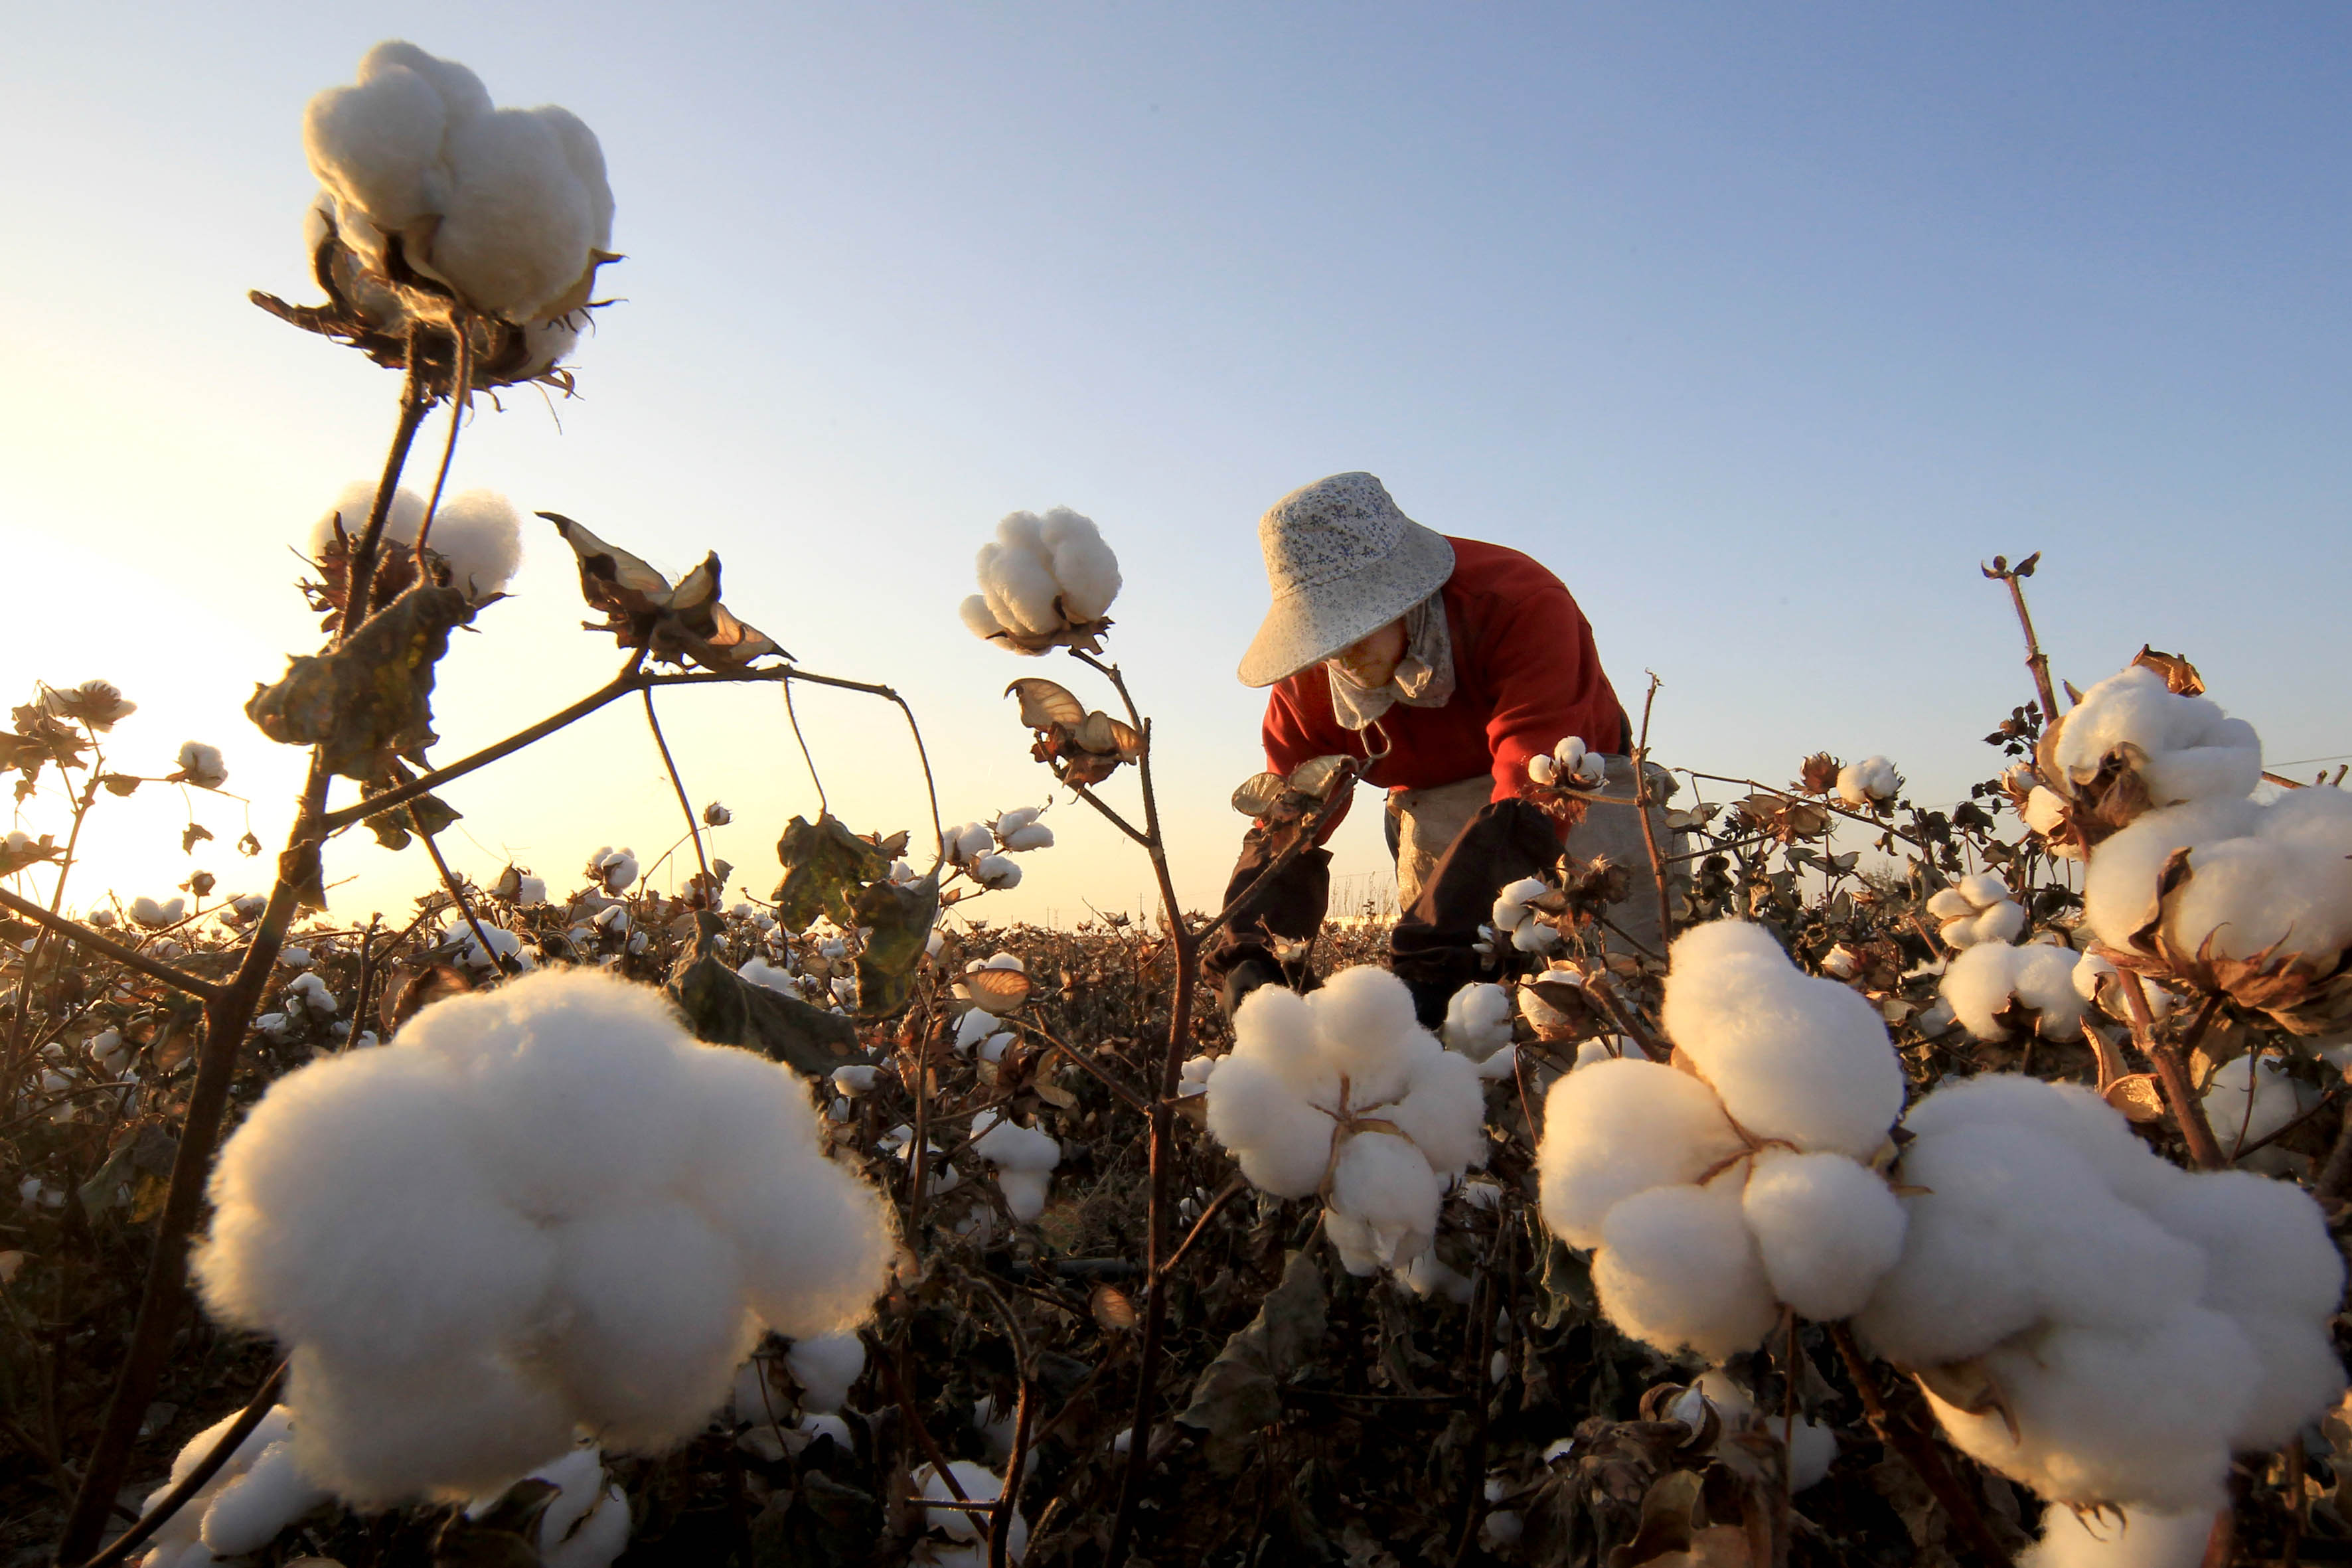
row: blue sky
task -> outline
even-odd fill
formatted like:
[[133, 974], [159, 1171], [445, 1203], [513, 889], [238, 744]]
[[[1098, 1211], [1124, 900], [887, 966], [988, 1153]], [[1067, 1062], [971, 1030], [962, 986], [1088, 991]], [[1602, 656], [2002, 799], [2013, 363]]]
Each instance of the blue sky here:
[[[718, 549], [736, 607], [815, 668], [895, 683], [925, 717], [951, 820], [1044, 796], [1000, 689], [1034, 667], [972, 642], [954, 619], [974, 549], [1004, 510], [1067, 503], [1098, 519], [1127, 568], [1114, 646], [1152, 713], [1185, 894], [1211, 899], [1240, 826], [1223, 799], [1254, 767], [1256, 700], [1230, 673], [1265, 602], [1253, 522], [1283, 490], [1339, 468], [1371, 468], [1420, 521], [1533, 552], [1579, 593], [1629, 703], [1655, 669], [1665, 761], [1780, 780], [1808, 750], [1888, 753], [1939, 803], [1990, 770], [1979, 736], [2029, 691], [2009, 610], [1977, 563], [2042, 549], [2036, 610], [2060, 673], [2088, 685], [2147, 642], [2188, 651], [2280, 760], [2352, 751], [2338, 607], [2347, 569], [2352, 13], [2315, 5], [552, 6], [415, 4], [398, 13], [404, 37], [475, 67], [502, 103], [563, 102], [600, 132], [618, 203], [614, 306], [576, 359], [584, 396], [556, 410], [526, 392], [467, 432], [452, 483], [496, 487], [678, 567]], [[267, 830], [296, 774], [237, 713], [244, 695], [312, 643], [283, 546], [382, 453], [394, 378], [253, 311], [248, 286], [302, 298], [300, 107], [382, 35], [381, 10], [253, 5], [51, 7], [15, 18], [0, 73], [0, 134], [15, 152], [0, 291], [0, 526], [30, 594], [0, 647], [0, 692], [106, 674], [148, 705], [121, 732], [126, 763], [195, 734], [223, 745]], [[597, 844], [667, 845], [676, 816], [640, 722], [617, 710], [452, 794], [474, 842], [449, 846], [478, 875], [513, 855], [560, 881]], [[521, 580], [449, 660], [440, 724], [452, 756], [594, 686], [614, 659], [583, 633], [561, 546], [537, 535]], [[664, 712], [693, 789], [738, 811], [721, 849], [764, 892], [775, 826], [814, 802], [772, 700], [700, 691]], [[837, 807], [859, 827], [907, 824], [919, 797], [888, 713], [823, 698], [804, 709]], [[1134, 905], [1142, 865], [1066, 803], [1063, 837], [999, 916]], [[114, 809], [94, 870], [129, 895], [180, 876], [174, 802], [143, 796]], [[358, 845], [334, 858], [340, 909], [399, 908], [427, 868]], [[1369, 810], [1344, 835], [1342, 870], [1380, 864]]]

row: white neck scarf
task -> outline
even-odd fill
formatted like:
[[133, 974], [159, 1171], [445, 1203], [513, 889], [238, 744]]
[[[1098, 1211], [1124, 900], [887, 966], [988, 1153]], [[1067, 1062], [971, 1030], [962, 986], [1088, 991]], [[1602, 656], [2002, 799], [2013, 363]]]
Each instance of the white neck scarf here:
[[1407, 647], [1389, 683], [1375, 689], [1357, 685], [1337, 663], [1327, 664], [1335, 716], [1343, 727], [1359, 731], [1373, 724], [1396, 702], [1421, 708], [1443, 707], [1451, 698], [1456, 686], [1447, 622], [1441, 594], [1433, 594], [1414, 605], [1404, 617]]

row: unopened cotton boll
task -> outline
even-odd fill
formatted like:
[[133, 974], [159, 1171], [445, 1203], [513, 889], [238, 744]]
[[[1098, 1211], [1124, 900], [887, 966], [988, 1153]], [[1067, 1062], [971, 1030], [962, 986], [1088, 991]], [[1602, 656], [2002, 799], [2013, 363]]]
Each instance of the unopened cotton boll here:
[[1547, 1226], [1571, 1246], [1589, 1248], [1601, 1244], [1607, 1216], [1620, 1203], [1655, 1187], [1688, 1184], [1746, 1150], [1708, 1085], [1671, 1067], [1630, 1058], [1603, 1059], [1580, 1068], [1555, 1082], [1548, 1094], [1538, 1156], [1540, 1205]]
[[2090, 784], [2112, 752], [2122, 752], [2146, 785], [2151, 803], [2159, 807], [2192, 801], [2242, 798], [2253, 793], [2262, 771], [2260, 740], [2250, 724], [2229, 717], [2210, 699], [2174, 694], [2158, 670], [2137, 665], [2092, 687], [2059, 723], [2051, 753], [2055, 765], [2076, 784]]
[[1447, 1047], [1481, 1063], [1512, 1043], [1512, 997], [1502, 986], [1475, 982], [1459, 988], [1449, 1000], [1441, 1036]]
[[694, 1043], [656, 993], [589, 972], [565, 970], [449, 999], [416, 1016], [388, 1047], [318, 1060], [273, 1085], [225, 1148], [211, 1184], [215, 1219], [194, 1263], [207, 1306], [225, 1321], [273, 1333], [293, 1348], [297, 1453], [308, 1472], [355, 1502], [503, 1486], [589, 1424], [617, 1443], [653, 1448], [695, 1430], [724, 1396], [729, 1375], [762, 1322], [788, 1333], [835, 1332], [860, 1320], [887, 1273], [892, 1245], [887, 1206], [824, 1153], [806, 1086], [787, 1069], [747, 1052]]
[[2013, 1003], [2035, 1015], [2034, 1032], [2049, 1039], [2079, 1038], [2086, 1004], [2075, 977], [2080, 958], [2069, 949], [2042, 943], [2016, 947], [1993, 942], [1966, 946], [1951, 963], [1939, 984], [1939, 994], [1950, 1004], [1956, 1018], [1978, 1039], [1997, 1040], [2007, 1037], [2000, 1016]]
[[1725, 919], [1692, 929], [1673, 943], [1661, 1017], [1677, 1049], [1715, 1090], [1729, 1116], [1756, 1138], [1783, 1140], [1802, 1150], [1836, 1152], [1864, 1162], [1873, 1158], [1902, 1109], [1906, 1080], [1881, 1016], [1867, 1000], [1843, 983], [1801, 973], [1761, 926]]
[[1906, 1223], [1904, 1209], [1881, 1176], [1843, 1155], [1771, 1149], [1759, 1155], [1744, 1189], [1742, 1209], [1775, 1296], [1801, 1316], [1818, 1321], [1836, 1321], [1853, 1314], [1867, 1301], [1878, 1281], [1901, 1256]]
[[2011, 942], [2025, 929], [2026, 910], [2012, 899], [2007, 884], [1992, 873], [1980, 873], [1963, 878], [1954, 886], [1938, 890], [1926, 901], [1927, 914], [1941, 922], [1938, 934], [1952, 947], [1963, 948], [1980, 943]]
[[1780, 1314], [1753, 1237], [1742, 1217], [1738, 1184], [1720, 1181], [1707, 1187], [1676, 1185], [1654, 1187], [1620, 1202], [1609, 1211], [1592, 1275], [1604, 1311], [1625, 1332], [1666, 1350], [1686, 1348], [1717, 1360], [1753, 1348], [1777, 1324]]
[[1891, 761], [1882, 755], [1874, 755], [1855, 763], [1846, 764], [1837, 774], [1835, 788], [1840, 799], [1846, 804], [1867, 808], [1893, 799], [1899, 794], [1903, 783]]
[[795, 1341], [785, 1354], [786, 1363], [803, 1391], [802, 1408], [814, 1413], [838, 1412], [866, 1364], [864, 1342], [854, 1333], [816, 1336]]

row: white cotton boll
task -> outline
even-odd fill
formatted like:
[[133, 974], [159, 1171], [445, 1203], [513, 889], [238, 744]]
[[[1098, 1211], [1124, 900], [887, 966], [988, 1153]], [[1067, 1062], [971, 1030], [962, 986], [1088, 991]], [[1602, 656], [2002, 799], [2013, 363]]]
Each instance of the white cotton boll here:
[[435, 178], [450, 111], [436, 86], [413, 69], [373, 54], [362, 62], [358, 84], [329, 89], [312, 97], [304, 113], [304, 141], [311, 170], [325, 186], [345, 203], [358, 206], [386, 229], [396, 230], [429, 215], [446, 195]]
[[217, 747], [194, 741], [184, 742], [179, 750], [176, 760], [178, 771], [186, 775], [188, 783], [205, 789], [217, 789], [226, 781], [228, 774], [221, 752]]
[[1050, 1199], [1051, 1177], [1047, 1173], [999, 1168], [992, 1173], [1008, 1211], [1015, 1220], [1025, 1224], [1035, 1221], [1044, 1212]]
[[1410, 988], [1390, 970], [1368, 963], [1340, 971], [1307, 998], [1322, 1057], [1350, 1079], [1349, 1102], [1358, 1109], [1391, 1102], [1401, 1097], [1419, 1060], [1442, 1050], [1434, 1037], [1418, 1025]]
[[[2317, 1102], [2317, 1092], [2310, 1087], [2285, 1075], [2275, 1058], [2250, 1052], [2223, 1064], [2215, 1073], [2202, 1099], [2205, 1111], [2225, 1157], [2234, 1158], [2239, 1151], [2278, 1131]], [[2273, 1149], [2259, 1152], [2252, 1157], [2259, 1161], [2263, 1153], [2284, 1152]]]
[[1893, 799], [1900, 791], [1901, 782], [1892, 763], [1883, 755], [1874, 755], [1855, 763], [1847, 764], [1838, 773], [1835, 787], [1840, 799], [1847, 805], [1867, 807]]
[[[918, 1499], [926, 1501], [953, 1501], [960, 1490], [962, 1501], [992, 1503], [1003, 1496], [1002, 1478], [974, 1461], [950, 1460], [947, 1471], [954, 1478], [954, 1488], [929, 1464], [917, 1468], [913, 1476]], [[942, 1531], [954, 1541], [985, 1542], [989, 1521], [985, 1515], [974, 1515], [956, 1509], [931, 1509], [924, 1510], [926, 1528]], [[1025, 1544], [1026, 1528], [1016, 1510], [1010, 1533]]]
[[2021, 814], [2026, 826], [2033, 832], [2046, 836], [2057, 828], [2065, 818], [2066, 803], [2063, 797], [2043, 785], [2036, 784], [2030, 790]]
[[1023, 878], [1023, 868], [1015, 862], [998, 853], [981, 856], [970, 868], [970, 874], [981, 887], [992, 890], [1003, 890], [1017, 886]]
[[1541, 879], [1529, 877], [1507, 885], [1498, 892], [1492, 909], [1492, 922], [1498, 931], [1517, 931], [1528, 922], [1531, 915], [1530, 904], [1552, 890]]
[[1243, 1055], [1238, 1047], [1210, 1080], [1205, 1094], [1208, 1131], [1237, 1158], [1244, 1175], [1258, 1188], [1279, 1197], [1298, 1198], [1313, 1194], [1320, 1184], [1331, 1155], [1337, 1121], [1302, 1099], [1294, 1086], [1265, 1062]]
[[1775, 1295], [1801, 1316], [1818, 1321], [1839, 1321], [1863, 1308], [1879, 1280], [1902, 1255], [1906, 1213], [1882, 1177], [1843, 1155], [1769, 1149], [1757, 1156], [1742, 1196], [1742, 1210]]
[[1706, 1084], [1669, 1066], [1621, 1058], [1580, 1068], [1556, 1082], [1547, 1095], [1538, 1160], [1541, 1209], [1547, 1226], [1572, 1247], [1599, 1246], [1610, 1210], [1636, 1194], [1661, 1186], [1691, 1183], [1746, 1148], [1725, 1117], [1720, 1103]]
[[1402, 1282], [1419, 1297], [1442, 1296], [1454, 1305], [1468, 1305], [1474, 1296], [1473, 1281], [1442, 1261], [1432, 1248], [1415, 1257], [1401, 1276]]
[[528, 111], [539, 118], [555, 139], [574, 178], [587, 200], [590, 222], [590, 244], [599, 249], [610, 249], [615, 204], [610, 190], [605, 162], [596, 135], [575, 115], [559, 106], [545, 105]]
[[1839, 982], [1801, 974], [1761, 927], [1727, 919], [1696, 928], [1673, 943], [1661, 1016], [1666, 1031], [1695, 1069], [1712, 1085], [1731, 1118], [1758, 1138], [1782, 1139], [1802, 1149], [1838, 1152], [1866, 1162], [1877, 1151], [1902, 1109], [1906, 1080], [1881, 1016], [1865, 998]]
[[2242, 837], [2254, 832], [2262, 809], [2250, 800], [2210, 800], [2147, 813], [2097, 846], [2084, 879], [2084, 923], [2108, 946], [2129, 949], [2135, 933], [2156, 917], [2158, 879], [2172, 851]]
[[1023, 1127], [1007, 1120], [992, 1120], [982, 1128], [976, 1118], [976, 1135], [971, 1143], [974, 1152], [989, 1163], [1009, 1170], [1043, 1172], [1054, 1170], [1059, 1163], [1060, 1149], [1056, 1141], [1040, 1130]]
[[[1300, 1101], [1339, 1110], [1339, 1071], [1318, 1046], [1318, 1015], [1304, 997], [1284, 986], [1266, 985], [1249, 993], [1234, 1016], [1234, 1047], [1225, 1060], [1227, 1068], [1244, 1060], [1274, 1075]], [[1217, 1100], [1213, 1097], [1209, 1108], [1213, 1119], [1217, 1113]]]
[[1432, 1169], [1448, 1177], [1485, 1164], [1488, 1148], [1484, 1128], [1484, 1091], [1477, 1064], [1457, 1053], [1441, 1050], [1427, 1053], [1414, 1066], [1402, 1099], [1379, 1115], [1394, 1124], [1416, 1145]]
[[2092, 687], [2060, 724], [2052, 754], [2055, 764], [2079, 784], [2090, 782], [2111, 750], [2127, 746], [2137, 750], [2136, 766], [2158, 807], [2195, 800], [2243, 798], [2256, 788], [2262, 769], [2259, 736], [2244, 721], [2230, 719], [2210, 699], [2173, 694], [2158, 672], [2137, 665]]
[[503, 592], [520, 566], [522, 547], [517, 510], [504, 495], [488, 489], [463, 491], [443, 501], [428, 532], [427, 549], [442, 555], [449, 565], [452, 584], [476, 599]]
[[2066, 1507], [2051, 1507], [2043, 1511], [2042, 1538], [2018, 1559], [2018, 1568], [2200, 1568], [2215, 1519], [2211, 1510], [2166, 1513], [2142, 1508], [2123, 1510], [2120, 1521], [2113, 1509], [2098, 1513], [2079, 1513]]
[[2000, 1410], [1969, 1415], [1929, 1394], [1931, 1405], [1957, 1447], [2031, 1487], [2053, 1502], [2083, 1505], [2109, 1501], [2180, 1510], [2221, 1506], [2226, 1498], [2231, 1438], [2259, 1373], [2253, 1353], [2231, 1318], [2206, 1309], [2188, 1306], [2150, 1326], [2049, 1327], [1987, 1352], [1984, 1365], [2004, 1393], [2020, 1431], [2014, 1441]]
[[491, 111], [492, 99], [477, 74], [459, 62], [436, 57], [404, 40], [387, 40], [377, 43], [363, 56], [355, 79], [362, 83], [371, 82], [376, 76], [397, 68], [411, 71], [427, 82], [439, 96], [450, 121], [461, 121]]
[[1474, 983], [1459, 988], [1449, 1000], [1446, 1016], [1440, 1034], [1446, 1047], [1481, 1063], [1513, 1042], [1511, 993], [1494, 984]]
[[999, 523], [999, 539], [982, 545], [976, 559], [978, 580], [989, 611], [1009, 631], [1032, 636], [1045, 636], [1061, 629], [1063, 622], [1054, 607], [1059, 591], [1045, 548], [1035, 537], [1036, 520], [1032, 513], [1013, 513]]
[[133, 922], [148, 930], [166, 928], [179, 923], [185, 916], [185, 900], [177, 897], [163, 902], [142, 896], [133, 900], [130, 911]]
[[1742, 1219], [1738, 1184], [1720, 1181], [1710, 1187], [1678, 1185], [1654, 1187], [1618, 1203], [1608, 1214], [1592, 1274], [1603, 1310], [1622, 1331], [1665, 1352], [1688, 1348], [1715, 1360], [1752, 1349], [1778, 1323], [1779, 1313], [1752, 1236]]
[[562, 141], [546, 121], [530, 110], [504, 109], [451, 126], [445, 143], [453, 183], [440, 224], [431, 241], [431, 267], [477, 308], [511, 321], [533, 320], [575, 287], [588, 264], [595, 217], [590, 196], [572, 168]]
[[1180, 1071], [1179, 1096], [1187, 1098], [1205, 1092], [1208, 1082], [1222, 1058], [1202, 1055], [1189, 1058], [1182, 1063]]
[[850, 1388], [863, 1373], [866, 1358], [863, 1342], [855, 1334], [835, 1334], [811, 1337], [794, 1342], [785, 1355], [786, 1363], [803, 1390], [802, 1406], [806, 1412], [836, 1413], [845, 1401]]
[[[1840, 1453], [1834, 1431], [1830, 1426], [1800, 1417], [1788, 1435], [1791, 1490], [1800, 1493], [1825, 1479]], [[1778, 1435], [1781, 1427], [1777, 1421], [1769, 1424], [1769, 1429]]]
[[967, 1010], [960, 1018], [953, 1042], [953, 1048], [960, 1054], [968, 1054], [971, 1047], [995, 1032], [996, 1017], [982, 1008], [975, 1006]]
[[1358, 1266], [1369, 1258], [1380, 1267], [1402, 1268], [1429, 1247], [1433, 1236], [1443, 1184], [1422, 1152], [1410, 1140], [1385, 1132], [1365, 1131], [1346, 1139], [1333, 1165], [1328, 1208], [1362, 1229], [1362, 1250], [1351, 1258], [1341, 1248], [1350, 1273], [1370, 1273], [1371, 1268]]
[[2352, 939], [2352, 795], [2333, 788], [2293, 790], [2267, 806], [2242, 801], [2211, 802], [2147, 814], [2098, 847], [2084, 882], [2085, 921], [2109, 946], [2128, 947], [2135, 933], [2156, 919], [2158, 878], [2173, 849], [2189, 847], [2190, 877], [2165, 905], [2163, 931], [2173, 945], [2192, 954], [2207, 947], [2220, 957], [2249, 958], [2273, 944], [2323, 966]]
[[[316, 520], [309, 538], [309, 552], [313, 561], [323, 558], [335, 539], [338, 526], [350, 543], [355, 544], [363, 533], [377, 491], [376, 480], [359, 480], [348, 485], [341, 491], [334, 504]], [[380, 538], [380, 551], [385, 543], [413, 545], [425, 511], [424, 497], [404, 487], [396, 490]]]
[[1529, 758], [1527, 765], [1530, 781], [1539, 786], [1550, 786], [1554, 782], [1559, 771], [1554, 759], [1547, 753], [1538, 753]]
[[540, 907], [548, 903], [545, 879], [539, 877], [526, 874], [520, 876], [518, 889], [513, 902], [520, 907]]
[[852, 1065], [835, 1068], [830, 1079], [840, 1095], [854, 1099], [873, 1091], [879, 1079], [881, 1069], [876, 1067]]
[[1545, 954], [1558, 950], [1563, 940], [1557, 928], [1529, 919], [1512, 932], [1512, 946], [1517, 951], [1537, 954]]
[[961, 864], [972, 862], [988, 854], [995, 846], [994, 833], [984, 824], [973, 823], [959, 826], [949, 837], [950, 846], [950, 859]]
[[797, 997], [799, 994], [792, 971], [773, 965], [755, 954], [738, 966], [737, 974], [750, 984], [764, 986], [778, 993]]
[[971, 1407], [971, 1425], [999, 1462], [1010, 1455], [1015, 1435], [1017, 1409], [1010, 1404], [1000, 1405], [996, 1397], [992, 1395], [976, 1403]]
[[1003, 831], [1002, 845], [1005, 851], [1014, 853], [1030, 851], [1053, 847], [1055, 838], [1051, 828], [1043, 823], [1032, 823], [1009, 831]]
[[1007, 630], [990, 608], [988, 599], [984, 595], [975, 594], [966, 597], [959, 605], [959, 614], [965, 626], [976, 636], [985, 639], [999, 636]]
[[247, 1468], [221, 1483], [202, 1513], [200, 1537], [206, 1550], [223, 1558], [260, 1551], [299, 1518], [329, 1500], [331, 1494], [303, 1475], [297, 1465], [291, 1440], [281, 1438], [268, 1445]]
[[559, 1228], [558, 1290], [572, 1310], [550, 1356], [550, 1366], [585, 1423], [616, 1447], [655, 1447], [694, 1429], [724, 1400], [732, 1370], [757, 1342], [757, 1325], [744, 1309], [741, 1276], [733, 1247], [694, 1209], [680, 1203], [656, 1203], [574, 1221]]
[[552, 1387], [525, 1376], [503, 1358], [460, 1358], [371, 1376], [363, 1364], [330, 1360], [313, 1347], [300, 1346], [291, 1355], [288, 1395], [300, 1414], [293, 1442], [301, 1470], [350, 1503], [379, 1506], [422, 1495], [473, 1495], [502, 1488], [550, 1454], [569, 1448], [575, 1430], [572, 1414]]
[[1949, 964], [1939, 984], [1939, 994], [1950, 1005], [1956, 1017], [1978, 1039], [1995, 1040], [2007, 1037], [1999, 1016], [2013, 1000], [2036, 1013], [2035, 1033], [2051, 1039], [2079, 1038], [2086, 1002], [2074, 979], [2079, 957], [2068, 949], [2044, 944], [2013, 947], [1996, 942], [1966, 946]]
[[1104, 616], [1122, 585], [1117, 560], [1093, 521], [1065, 507], [1054, 507], [1044, 515], [1039, 531], [1040, 541], [1050, 552], [1052, 573], [1060, 586], [1064, 607], [1072, 623], [1090, 621]]

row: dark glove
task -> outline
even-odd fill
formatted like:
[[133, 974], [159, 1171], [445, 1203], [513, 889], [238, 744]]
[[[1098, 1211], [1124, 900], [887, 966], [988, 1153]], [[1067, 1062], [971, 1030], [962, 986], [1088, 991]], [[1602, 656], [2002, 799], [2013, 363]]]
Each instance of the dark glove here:
[[1558, 862], [1562, 849], [1557, 824], [1538, 807], [1518, 799], [1490, 803], [1471, 819], [1433, 868], [1412, 905], [1401, 913], [1391, 936], [1392, 967], [1413, 991], [1417, 1013], [1425, 1026], [1433, 1028], [1444, 1020], [1446, 1004], [1456, 990], [1481, 978], [1485, 966], [1475, 949], [1480, 925], [1490, 921], [1496, 895], [1507, 884], [1536, 874]]
[[[1221, 994], [1229, 1011], [1248, 991], [1276, 979], [1297, 985], [1307, 979], [1306, 965], [1286, 966], [1275, 956], [1275, 940], [1305, 942], [1318, 933], [1328, 908], [1330, 853], [1326, 849], [1309, 847], [1268, 879], [1265, 875], [1290, 840], [1290, 830], [1272, 830], [1259, 825], [1249, 829], [1224, 896], [1227, 906], [1249, 893], [1202, 959], [1204, 975], [1222, 985]], [[1243, 977], [1244, 965], [1258, 972], [1255, 978]]]

